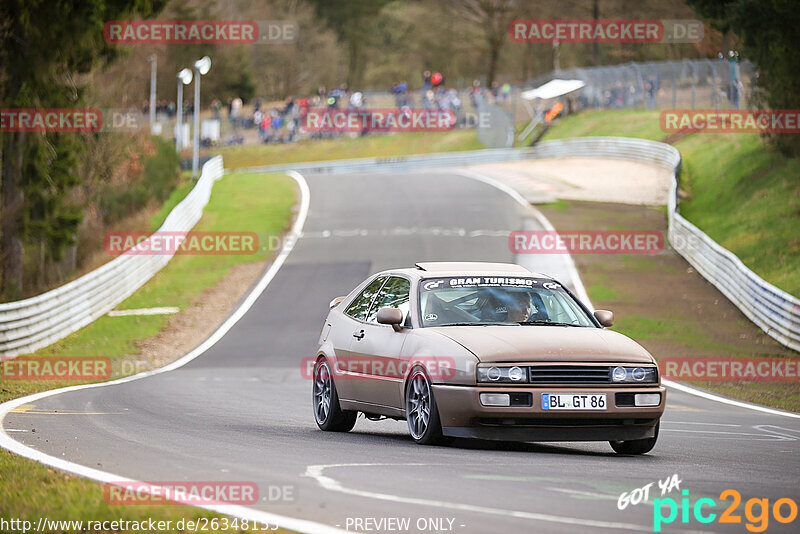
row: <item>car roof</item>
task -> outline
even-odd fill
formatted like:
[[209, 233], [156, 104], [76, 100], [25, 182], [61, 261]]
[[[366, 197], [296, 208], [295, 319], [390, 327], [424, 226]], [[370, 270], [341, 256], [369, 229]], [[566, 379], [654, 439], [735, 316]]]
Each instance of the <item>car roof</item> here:
[[418, 269], [429, 272], [452, 271], [487, 272], [505, 272], [521, 274], [530, 274], [529, 270], [517, 264], [505, 263], [473, 262], [421, 262], [415, 264]]
[[510, 263], [474, 262], [419, 262], [412, 268], [405, 268], [388, 270], [381, 274], [396, 273], [402, 273], [417, 278], [460, 276], [479, 274], [484, 275], [488, 274], [500, 276], [516, 275], [533, 276], [539, 278], [553, 279], [552, 277], [538, 272], [533, 272], [522, 266]]

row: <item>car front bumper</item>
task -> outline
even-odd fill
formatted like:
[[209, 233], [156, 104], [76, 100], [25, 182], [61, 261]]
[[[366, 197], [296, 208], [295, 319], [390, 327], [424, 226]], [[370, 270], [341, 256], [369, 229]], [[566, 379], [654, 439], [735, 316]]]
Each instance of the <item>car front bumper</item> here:
[[[639, 387], [527, 387], [521, 386], [507, 387], [434, 385], [433, 389], [444, 435], [455, 437], [511, 441], [599, 441], [644, 439], [654, 437], [656, 426], [663, 413], [666, 402], [666, 391], [663, 386]], [[542, 408], [542, 393], [573, 394], [606, 394], [607, 410], [547, 410]], [[480, 400], [480, 393], [530, 393], [532, 397], [532, 406], [483, 406]], [[638, 407], [630, 406], [617, 406], [615, 393], [661, 393], [661, 403], [657, 406]]]

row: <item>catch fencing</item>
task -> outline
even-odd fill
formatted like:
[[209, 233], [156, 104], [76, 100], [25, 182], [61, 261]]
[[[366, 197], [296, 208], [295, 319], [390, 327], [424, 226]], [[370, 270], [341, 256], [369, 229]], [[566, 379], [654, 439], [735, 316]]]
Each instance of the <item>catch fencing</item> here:
[[[57, 288], [28, 299], [0, 304], [0, 355], [6, 358], [28, 353], [51, 344], [82, 328], [111, 310], [133, 293], [168, 263], [172, 254], [157, 255], [122, 255], [81, 277]], [[220, 155], [205, 163], [198, 181], [192, 190], [168, 215], [158, 232], [175, 231], [182, 232], [191, 230], [201, 217], [205, 206], [209, 200], [213, 183], [223, 176], [223, 161]]]
[[[512, 85], [508, 93], [504, 93], [501, 85], [495, 88], [487, 88], [484, 79], [480, 86], [478, 101], [498, 106], [510, 114], [515, 123], [530, 118], [520, 95], [525, 91], [540, 86], [553, 79], [579, 79], [587, 84], [571, 96], [571, 110], [590, 109], [675, 109], [722, 109], [746, 107], [750, 98], [755, 67], [749, 60], [731, 62], [727, 59], [691, 59], [644, 62], [631, 62], [623, 64], [592, 67], [579, 67], [555, 70], [528, 80], [524, 83]], [[474, 92], [467, 80], [458, 80], [454, 89], [461, 107], [455, 110], [458, 114], [477, 114]], [[364, 93], [366, 102], [373, 107], [391, 107], [397, 105], [397, 96], [385, 91], [369, 91]], [[422, 106], [423, 92], [418, 90], [409, 92], [404, 99], [410, 107]], [[477, 126], [475, 120], [470, 125]], [[453, 101], [446, 98], [445, 103]]]
[[740, 62], [721, 59], [685, 59], [676, 61], [632, 62], [625, 64], [607, 66], [571, 68], [552, 72], [545, 76], [530, 80], [529, 85], [538, 86], [552, 79], [578, 79], [586, 82], [586, 86], [576, 93], [576, 108], [613, 109], [642, 108], [662, 109], [667, 108], [702, 108], [721, 109], [746, 107], [752, 91], [752, 82], [755, 71], [754, 65], [746, 60]]
[[[399, 94], [384, 90], [362, 91], [361, 107], [387, 109], [403, 107], [450, 109], [457, 118], [457, 128], [476, 129], [486, 121], [479, 113], [488, 105], [494, 109], [501, 109], [509, 118], [512, 125], [530, 120], [532, 114], [544, 115], [545, 104], [523, 100], [522, 93], [554, 79], [577, 79], [586, 82], [585, 87], [561, 99], [566, 107], [565, 114], [583, 109], [724, 109], [749, 107], [756, 72], [753, 64], [747, 60], [731, 62], [728, 58], [714, 59], [692, 59], [640, 62], [591, 67], [578, 67], [554, 70], [515, 84], [501, 83], [488, 88], [485, 78], [471, 80], [462, 78], [429, 93], [420, 89], [411, 89]], [[256, 142], [256, 126], [253, 119], [253, 106], [247, 104], [235, 128], [229, 116], [220, 121], [221, 142], [225, 144], [242, 141]], [[283, 127], [270, 136], [270, 142], [288, 142], [287, 126], [289, 121], [285, 118]], [[165, 124], [163, 135], [172, 136], [174, 119], [160, 112], [157, 119]], [[263, 112], [278, 111], [284, 107], [284, 101], [268, 101], [261, 106]], [[313, 95], [308, 98], [312, 108], [323, 109], [327, 107], [326, 99]], [[300, 127], [291, 140], [311, 138], [312, 133]], [[349, 107], [351, 92], [340, 96], [338, 108]]]

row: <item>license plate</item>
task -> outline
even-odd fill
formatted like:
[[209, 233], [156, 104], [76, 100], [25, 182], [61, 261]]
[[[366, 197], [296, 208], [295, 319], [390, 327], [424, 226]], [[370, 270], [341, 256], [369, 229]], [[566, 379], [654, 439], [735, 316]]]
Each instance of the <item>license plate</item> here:
[[542, 409], [547, 410], [607, 410], [606, 398], [606, 394], [585, 394], [581, 393], [567, 394], [554, 394], [542, 393]]

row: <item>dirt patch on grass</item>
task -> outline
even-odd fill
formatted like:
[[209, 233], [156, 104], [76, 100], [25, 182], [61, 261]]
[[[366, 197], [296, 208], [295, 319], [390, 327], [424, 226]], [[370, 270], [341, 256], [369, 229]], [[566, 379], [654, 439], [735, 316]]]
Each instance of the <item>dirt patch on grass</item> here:
[[[614, 310], [617, 322], [613, 328], [637, 340], [658, 359], [666, 357], [777, 357], [798, 358], [797, 353], [779, 344], [751, 322], [721, 293], [666, 244], [663, 252], [655, 255], [579, 254], [573, 256], [594, 307]], [[664, 209], [629, 205], [587, 202], [565, 201], [556, 206], [538, 206], [558, 230], [655, 230], [664, 233], [666, 243], [666, 218]], [[800, 381], [787, 382], [692, 382], [697, 386], [748, 401], [800, 412]]]
[[535, 201], [536, 196], [548, 196], [561, 199], [653, 205], [665, 205], [673, 176], [669, 171], [648, 163], [610, 158], [578, 157], [561, 158], [534, 159], [470, 166], [470, 169], [483, 173], [510, 185], [530, 200]]

